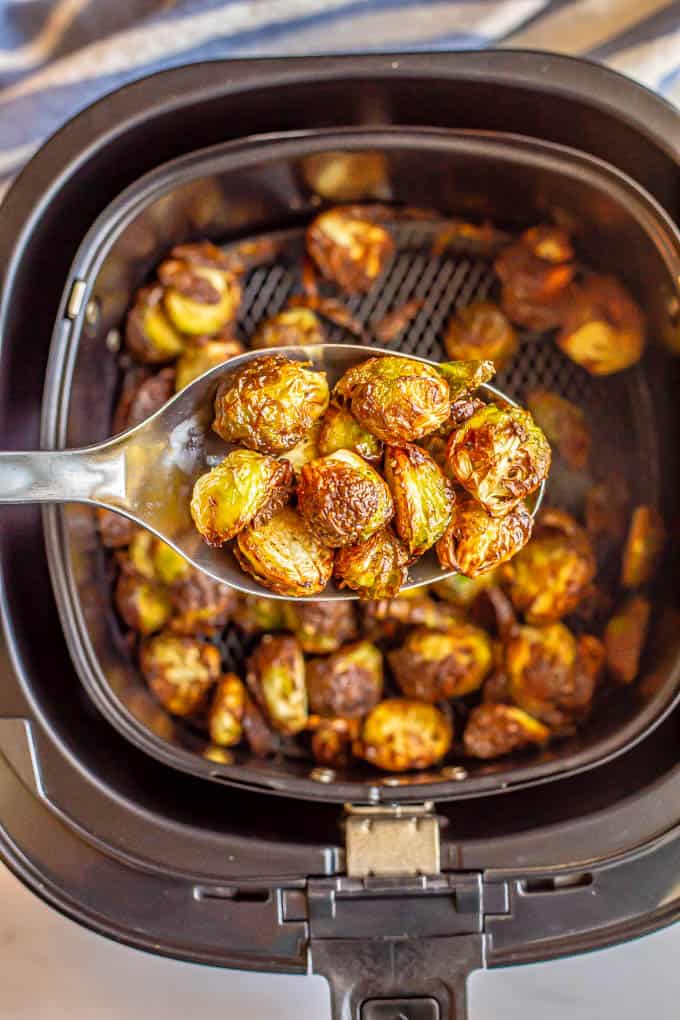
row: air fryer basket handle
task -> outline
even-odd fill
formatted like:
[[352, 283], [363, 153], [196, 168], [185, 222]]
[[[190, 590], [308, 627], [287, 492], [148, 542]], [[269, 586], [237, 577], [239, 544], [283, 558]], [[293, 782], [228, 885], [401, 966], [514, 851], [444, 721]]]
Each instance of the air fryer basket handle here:
[[467, 1020], [466, 982], [470, 973], [483, 966], [483, 935], [460, 935], [447, 937], [422, 939], [312, 939], [310, 950], [312, 972], [326, 977], [330, 985], [332, 1020]]

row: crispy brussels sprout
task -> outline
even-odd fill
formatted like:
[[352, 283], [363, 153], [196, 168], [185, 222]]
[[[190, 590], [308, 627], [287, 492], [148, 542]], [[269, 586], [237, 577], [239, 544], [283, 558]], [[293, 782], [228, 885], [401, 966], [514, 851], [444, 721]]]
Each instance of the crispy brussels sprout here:
[[348, 409], [332, 402], [321, 421], [318, 442], [319, 456], [325, 456], [342, 449], [353, 451], [361, 456], [370, 463], [377, 464], [381, 460], [383, 447], [382, 442], [365, 429], [354, 417]]
[[574, 252], [567, 235], [561, 228], [546, 225], [531, 228], [524, 233], [518, 241], [505, 248], [495, 260], [495, 269], [502, 282], [502, 309], [513, 322], [534, 330], [550, 329], [560, 324], [564, 311], [566, 291], [574, 276]]
[[282, 458], [290, 463], [293, 469], [295, 476], [298, 477], [301, 470], [304, 465], [316, 459], [321, 455], [318, 444], [321, 427], [321, 421], [317, 421], [312, 426], [305, 436], [294, 447], [282, 454]]
[[353, 744], [354, 754], [382, 770], [395, 772], [427, 768], [441, 759], [450, 749], [453, 737], [452, 725], [443, 712], [431, 704], [411, 699], [393, 698], [382, 701], [372, 710], [364, 721], [360, 739]]
[[476, 500], [465, 498], [456, 501], [453, 506], [450, 521], [443, 535], [437, 543], [436, 551], [440, 563], [445, 569], [456, 570], [470, 579], [491, 571], [517, 554], [528, 542], [532, 532], [533, 520], [525, 506], [521, 503], [503, 517], [492, 517]]
[[635, 364], [641, 358], [645, 344], [645, 321], [641, 310], [626, 289], [614, 277], [591, 275], [581, 285], [573, 287], [557, 341], [558, 345], [566, 355], [593, 375], [609, 375], [623, 370]]
[[381, 699], [383, 687], [383, 660], [381, 652], [371, 643], [364, 640], [341, 648], [328, 657], [311, 659], [307, 662], [306, 671], [307, 688], [311, 710], [321, 716], [341, 716], [345, 718], [357, 718], [365, 716]]
[[285, 612], [285, 603], [278, 599], [272, 599], [260, 596], [246, 596], [238, 596], [237, 606], [233, 614], [233, 621], [248, 635], [277, 630], [285, 629], [286, 625]]
[[203, 707], [208, 693], [218, 680], [220, 673], [220, 653], [214, 645], [204, 643], [192, 637], [182, 637], [162, 632], [145, 640], [141, 648], [140, 661], [142, 672], [151, 691], [168, 711], [179, 716], [189, 716]]
[[394, 250], [394, 243], [388, 231], [383, 227], [365, 218], [366, 214], [352, 207], [330, 209], [318, 215], [308, 227], [306, 238], [307, 250], [324, 277], [333, 282], [348, 293], [366, 292], [382, 272]]
[[264, 355], [247, 363], [226, 377], [218, 389], [215, 402], [215, 418], [212, 429], [227, 443], [238, 443], [263, 453], [281, 453], [295, 446], [327, 409], [329, 400], [328, 384], [324, 373], [310, 370], [303, 362], [289, 360], [283, 355]]
[[172, 605], [168, 591], [162, 586], [152, 581], [148, 581], [136, 574], [123, 572], [119, 576], [115, 592], [115, 604], [119, 614], [127, 626], [145, 636], [163, 628], [172, 614]]
[[463, 736], [463, 742], [466, 753], [471, 756], [482, 759], [489, 759], [504, 755], [529, 744], [544, 744], [550, 739], [550, 731], [548, 727], [519, 708], [503, 704], [487, 703], [476, 707], [470, 712]]
[[249, 690], [273, 727], [281, 733], [290, 735], [300, 732], [307, 724], [308, 713], [305, 680], [305, 664], [301, 648], [294, 637], [287, 635], [273, 635], [265, 634], [249, 658], [247, 665], [246, 682]]
[[138, 530], [138, 526], [127, 518], [115, 512], [100, 508], [96, 511], [100, 537], [103, 545], [110, 549], [119, 549], [128, 545], [133, 539]]
[[164, 292], [162, 287], [155, 285], [138, 290], [133, 306], [127, 316], [125, 335], [126, 346], [134, 358], [142, 363], [155, 364], [166, 362], [180, 355], [184, 346], [184, 339], [165, 314], [162, 303]]
[[604, 661], [604, 651], [598, 639], [590, 635], [582, 635], [577, 639], [561, 622], [542, 627], [522, 626], [505, 645], [505, 662], [512, 699], [520, 708], [548, 725], [558, 727], [563, 726], [571, 720], [583, 717], [589, 709], [595, 686]]
[[[169, 585], [188, 577], [192, 570], [191, 566], [180, 554], [175, 552], [172, 548], [146, 530], [138, 529], [128, 548], [128, 555], [129, 565], [142, 577]], [[128, 562], [122, 562], [123, 569], [128, 569]]]
[[237, 745], [243, 737], [242, 723], [247, 695], [245, 686], [239, 677], [233, 673], [227, 673], [220, 679], [212, 700], [208, 715], [208, 727], [210, 738], [214, 745], [221, 747], [229, 747]]
[[353, 741], [358, 739], [361, 727], [360, 719], [324, 718], [319, 721], [312, 735], [311, 748], [315, 761], [319, 764], [337, 768], [347, 766], [351, 758], [351, 749]]
[[439, 371], [445, 378], [449, 386], [449, 394], [452, 405], [459, 405], [462, 401], [467, 401], [476, 390], [495, 375], [496, 370], [493, 362], [489, 360], [460, 360], [456, 361], [444, 362], [439, 366]]
[[223, 339], [198, 338], [193, 342], [187, 344], [179, 358], [176, 366], [175, 389], [177, 393], [204, 373], [217, 366], [244, 352], [245, 348], [240, 341], [228, 336]]
[[383, 153], [367, 151], [359, 152], [328, 151], [308, 155], [303, 162], [303, 173], [307, 186], [322, 198], [332, 201], [347, 201], [358, 200], [370, 197], [382, 197], [388, 183], [388, 169], [386, 159]]
[[271, 348], [278, 347], [311, 345], [324, 343], [326, 338], [324, 329], [317, 315], [310, 309], [302, 307], [286, 308], [263, 321], [249, 342], [252, 348]]
[[180, 245], [172, 250], [169, 257], [158, 266], [158, 278], [165, 288], [163, 301], [165, 311], [175, 328], [186, 334], [198, 336], [209, 336], [217, 333], [236, 318], [241, 296], [241, 289], [236, 275], [230, 270], [228, 261], [220, 250], [208, 241], [195, 244]]
[[335, 577], [341, 587], [347, 587], [356, 592], [361, 600], [390, 599], [396, 596], [408, 575], [407, 565], [409, 560], [408, 552], [390, 528], [383, 528], [363, 542], [340, 549], [336, 554], [334, 571]]
[[197, 479], [194, 485], [190, 507], [192, 519], [203, 539], [211, 546], [222, 546], [252, 522], [255, 527], [264, 523], [288, 501], [292, 489], [293, 472], [289, 463], [254, 451], [237, 449], [228, 454], [222, 462]]
[[331, 577], [333, 568], [333, 553], [316, 538], [301, 515], [290, 507], [285, 507], [265, 524], [256, 528], [251, 526], [238, 534], [234, 553], [241, 567], [263, 585], [276, 593], [292, 598], [318, 594], [323, 591]]
[[515, 608], [524, 614], [527, 622], [534, 624], [549, 623], [560, 619], [574, 609], [588, 590], [596, 572], [596, 560], [587, 534], [566, 512], [549, 509], [541, 514], [531, 541], [503, 570], [508, 586], [508, 592]]
[[622, 585], [627, 588], [637, 588], [651, 580], [659, 563], [665, 540], [665, 527], [660, 514], [653, 506], [641, 505], [634, 509], [623, 553], [621, 580]]
[[585, 515], [587, 531], [593, 537], [605, 536], [615, 541], [622, 541], [626, 534], [628, 519], [628, 509], [630, 501], [630, 491], [624, 475], [616, 469], [603, 482], [593, 485], [587, 494]]
[[334, 388], [334, 396], [341, 402], [345, 402], [358, 422], [384, 442], [395, 444], [414, 441], [432, 432], [445, 422], [450, 412], [449, 386], [439, 371], [432, 366], [398, 356], [387, 355], [380, 357], [374, 357], [351, 368], [343, 375]]
[[613, 679], [622, 684], [631, 684], [635, 679], [638, 672], [640, 657], [645, 644], [651, 611], [649, 600], [639, 596], [633, 596], [625, 604], [610, 620], [606, 627], [604, 637], [607, 671]]
[[478, 689], [492, 665], [492, 646], [488, 636], [482, 629], [466, 624], [452, 624], [446, 631], [439, 632], [425, 627], [417, 627], [410, 632], [402, 646], [388, 654], [388, 660], [398, 686], [405, 695], [424, 701], [433, 702], [468, 694]]
[[389, 488], [377, 471], [358, 455], [343, 449], [311, 462], [301, 469], [297, 490], [299, 510], [309, 527], [321, 542], [332, 548], [351, 545], [364, 541], [383, 527], [393, 517], [394, 507]]
[[544, 434], [534, 422], [529, 412], [516, 407], [502, 408], [488, 404], [476, 413], [463, 425], [452, 433], [447, 450], [448, 463], [457, 481], [495, 517], [504, 516], [539, 487], [548, 475], [551, 459], [550, 446]]
[[453, 575], [439, 581], [432, 585], [433, 592], [440, 598], [460, 609], [469, 609], [483, 590], [496, 583], [497, 574], [491, 570], [483, 574], [479, 574], [472, 578], [459, 574]]
[[587, 468], [591, 440], [591, 433], [582, 410], [556, 393], [542, 388], [538, 388], [531, 391], [526, 398], [526, 403], [536, 422], [546, 435], [550, 442], [554, 444], [567, 465], [577, 471]]
[[397, 447], [389, 446], [385, 450], [384, 473], [394, 501], [396, 530], [412, 559], [421, 555], [438, 541], [444, 532], [451, 516], [453, 501], [453, 488], [433, 459], [421, 448], [412, 444]]
[[351, 603], [344, 601], [331, 601], [323, 602], [310, 601], [283, 603], [283, 616], [285, 628], [292, 631], [304, 652], [308, 654], [325, 654], [336, 651], [341, 645], [357, 637], [357, 627], [353, 609]]
[[490, 301], [477, 301], [457, 311], [446, 327], [444, 343], [448, 356], [455, 360], [465, 361], [488, 360], [492, 361], [497, 371], [501, 370], [515, 353], [519, 344], [515, 330], [499, 307]]
[[[364, 608], [365, 629], [370, 629], [375, 622], [385, 622], [395, 625], [418, 625], [435, 630], [447, 630], [450, 626], [463, 622], [463, 613], [455, 607], [435, 600], [423, 593], [424, 589], [419, 588], [401, 593], [399, 597], [378, 599], [367, 604]], [[393, 626], [389, 630], [393, 633], [397, 628]]]
[[174, 633], [186, 635], [198, 635], [211, 636], [224, 627], [235, 609], [237, 598], [236, 592], [224, 583], [214, 580], [198, 570], [192, 570], [187, 576], [176, 582], [171, 589], [171, 596], [174, 609], [174, 614], [169, 624], [169, 629]]

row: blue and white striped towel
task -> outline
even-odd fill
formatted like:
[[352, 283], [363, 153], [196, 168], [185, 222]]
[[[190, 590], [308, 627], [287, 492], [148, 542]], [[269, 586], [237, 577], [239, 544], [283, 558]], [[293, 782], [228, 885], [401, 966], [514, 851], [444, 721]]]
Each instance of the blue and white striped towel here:
[[377, 0], [91, 0], [0, 0], [0, 193], [45, 138], [80, 109], [128, 81], [170, 66], [214, 58], [392, 50], [473, 49], [491, 46], [549, 50], [601, 60], [680, 104], [680, 0]]

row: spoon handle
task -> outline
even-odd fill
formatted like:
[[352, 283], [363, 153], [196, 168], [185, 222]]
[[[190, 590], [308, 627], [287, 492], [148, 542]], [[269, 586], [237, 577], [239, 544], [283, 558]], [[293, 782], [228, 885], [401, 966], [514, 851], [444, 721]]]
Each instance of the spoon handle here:
[[0, 504], [35, 502], [39, 503], [80, 502], [115, 508], [125, 504], [125, 461], [122, 449], [116, 445], [108, 443], [100, 447], [68, 450], [47, 450], [23, 452], [0, 452]]

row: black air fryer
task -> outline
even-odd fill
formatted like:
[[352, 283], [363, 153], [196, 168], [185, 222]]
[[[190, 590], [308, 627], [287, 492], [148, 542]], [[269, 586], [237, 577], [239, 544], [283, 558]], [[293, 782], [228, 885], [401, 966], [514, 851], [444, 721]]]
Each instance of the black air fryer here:
[[[5, 639], [0, 651], [0, 847], [8, 866], [43, 898], [86, 926], [152, 952], [229, 967], [322, 974], [330, 981], [333, 1015], [344, 1020], [464, 1018], [466, 977], [473, 969], [540, 960], [609, 945], [673, 922], [680, 913], [680, 706], [680, 645], [672, 544], [654, 593], [653, 625], [643, 667], [645, 682], [602, 705], [579, 734], [538, 755], [490, 764], [454, 765], [404, 777], [317, 768], [303, 757], [254, 761], [244, 752], [225, 765], [194, 754], [190, 736], [148, 700], [112, 621], [106, 569], [92, 512], [84, 507], [4, 507], [0, 516], [1, 605]], [[132, 293], [169, 246], [202, 235], [220, 241], [271, 230], [298, 232], [316, 208], [303, 171], [307, 157], [334, 150], [380, 152], [389, 173], [390, 200], [524, 225], [559, 214], [586, 225], [581, 241], [590, 264], [622, 278], [646, 309], [652, 342], [641, 364], [604, 385], [576, 369], [552, 346], [528, 345], [498, 384], [512, 396], [528, 384], [547, 384], [588, 406], [598, 446], [625, 460], [637, 502], [657, 502], [672, 531], [678, 519], [679, 368], [659, 339], [680, 336], [680, 117], [663, 101], [610, 71], [578, 61], [532, 53], [494, 52], [207, 63], [164, 72], [122, 89], [71, 120], [31, 161], [0, 207], [0, 254], [4, 271], [0, 329], [0, 448], [82, 446], [108, 435], [116, 383], [115, 338]], [[487, 293], [489, 268], [468, 257], [451, 280], [432, 277], [426, 299], [445, 308]], [[269, 268], [250, 280], [244, 315], [277, 311], [294, 283]], [[247, 651], [237, 633], [225, 633], [224, 658], [238, 668]], [[436, 358], [436, 331], [423, 329], [408, 350]], [[411, 272], [415, 287], [429, 270], [424, 257]]]

